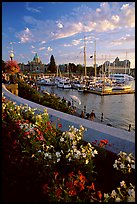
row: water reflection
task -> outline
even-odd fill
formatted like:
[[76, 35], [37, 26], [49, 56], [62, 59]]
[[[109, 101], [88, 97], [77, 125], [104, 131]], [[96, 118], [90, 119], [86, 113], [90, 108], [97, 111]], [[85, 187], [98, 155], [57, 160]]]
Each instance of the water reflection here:
[[[76, 90], [68, 89], [65, 90], [51, 86], [53, 87], [47, 86], [40, 87], [50, 93], [54, 93], [61, 97], [61, 98], [65, 97], [67, 101], [68, 100], [70, 101], [72, 100], [70, 95], [74, 95], [78, 97], [81, 101], [81, 105], [75, 104], [76, 105], [78, 109], [83, 110], [85, 105], [86, 107], [86, 112], [91, 113], [92, 109], [94, 109], [97, 118], [100, 120], [101, 114], [102, 112], [104, 115], [104, 119], [107, 123], [111, 123], [115, 127], [122, 128], [128, 130], [128, 127], [130, 123], [131, 125], [131, 130], [135, 132], [135, 94], [112, 95], [105, 96], [101, 96], [89, 93], [85, 94]], [[135, 83], [132, 83], [132, 86], [135, 87]]]

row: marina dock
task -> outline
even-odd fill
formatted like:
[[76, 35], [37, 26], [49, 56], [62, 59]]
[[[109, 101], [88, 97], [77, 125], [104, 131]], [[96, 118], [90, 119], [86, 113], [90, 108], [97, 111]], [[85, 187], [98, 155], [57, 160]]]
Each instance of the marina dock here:
[[86, 93], [90, 93], [100, 95], [102, 96], [107, 95], [114, 95], [127, 94], [134, 94], [135, 92], [135, 90], [125, 90], [115, 91], [107, 92], [103, 92], [92, 90], [85, 90], [82, 92]]

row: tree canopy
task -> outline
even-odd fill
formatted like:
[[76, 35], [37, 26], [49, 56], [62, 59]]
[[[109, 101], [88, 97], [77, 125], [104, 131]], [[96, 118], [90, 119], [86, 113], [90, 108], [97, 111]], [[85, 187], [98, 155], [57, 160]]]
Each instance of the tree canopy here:
[[54, 57], [55, 56], [51, 55], [50, 62], [48, 69], [51, 73], [56, 73], [57, 68]]

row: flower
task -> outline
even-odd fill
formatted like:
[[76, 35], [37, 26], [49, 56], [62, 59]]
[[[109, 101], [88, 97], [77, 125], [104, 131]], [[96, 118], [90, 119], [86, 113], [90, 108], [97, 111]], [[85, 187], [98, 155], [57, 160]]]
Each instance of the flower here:
[[125, 187], [126, 183], [125, 185], [125, 181], [121, 181], [123, 182], [120, 182], [120, 186], [123, 187]]
[[100, 200], [101, 200], [102, 196], [102, 195], [101, 191], [97, 191], [97, 195]]

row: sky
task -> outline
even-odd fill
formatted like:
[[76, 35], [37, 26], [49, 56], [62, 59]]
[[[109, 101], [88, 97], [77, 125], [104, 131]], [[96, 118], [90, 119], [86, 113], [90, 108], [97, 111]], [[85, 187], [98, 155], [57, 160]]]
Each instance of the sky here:
[[18, 62], [27, 64], [28, 62], [33, 60], [35, 53], [37, 53], [43, 64], [49, 64], [51, 55], [53, 55], [57, 65], [69, 63], [84, 64], [84, 37], [85, 39], [86, 61], [86, 66], [93, 66], [94, 62], [94, 58], [90, 58], [96, 52], [96, 63], [99, 65], [107, 61], [113, 62], [117, 56], [121, 62], [127, 58], [131, 63], [131, 68], [135, 68], [135, 2], [2, 2], [2, 58], [5, 62], [10, 59], [10, 50], [14, 49], [14, 59]]

